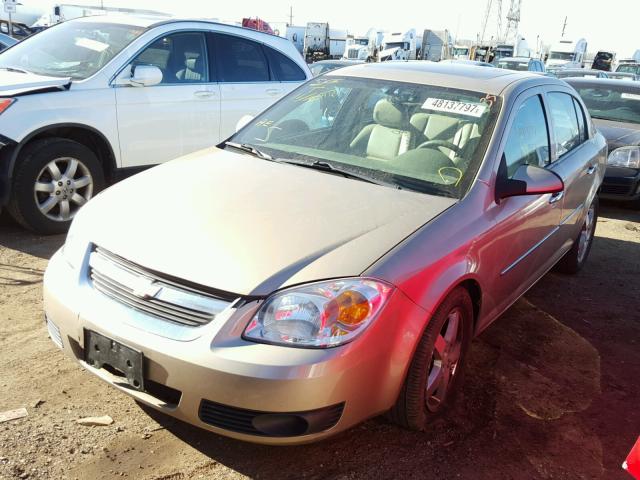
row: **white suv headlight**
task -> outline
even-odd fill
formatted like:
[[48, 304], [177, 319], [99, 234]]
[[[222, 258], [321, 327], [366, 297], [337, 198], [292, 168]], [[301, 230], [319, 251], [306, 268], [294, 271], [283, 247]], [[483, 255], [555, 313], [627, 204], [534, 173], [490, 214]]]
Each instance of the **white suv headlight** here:
[[379, 280], [363, 278], [350, 278], [305, 285], [277, 292], [267, 299], [246, 328], [244, 334], [245, 339], [258, 342], [300, 347], [322, 348], [340, 345], [351, 341], [367, 328], [386, 303], [393, 289], [391, 285]]
[[607, 163], [609, 166], [624, 167], [640, 169], [640, 146], [624, 146], [626, 147], [621, 147], [611, 152], [608, 157]]

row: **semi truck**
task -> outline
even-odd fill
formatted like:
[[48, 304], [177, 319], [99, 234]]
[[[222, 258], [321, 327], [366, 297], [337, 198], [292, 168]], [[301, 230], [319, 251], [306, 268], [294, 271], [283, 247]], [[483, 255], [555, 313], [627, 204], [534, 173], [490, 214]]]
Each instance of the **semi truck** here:
[[306, 27], [304, 37], [304, 42], [303, 55], [308, 64], [316, 61], [329, 59], [330, 55], [330, 44], [329, 23], [309, 22]]
[[411, 29], [403, 33], [402, 32], [384, 33], [381, 49], [378, 53], [377, 61], [402, 60], [416, 60], [416, 33], [415, 29]]
[[346, 50], [346, 47], [348, 34], [347, 30], [329, 28], [329, 55], [331, 59], [338, 59], [342, 58]]
[[365, 34], [354, 36], [346, 46], [345, 51], [342, 58], [352, 60], [361, 60], [369, 62], [377, 60], [377, 55], [382, 43], [383, 33], [375, 28], [370, 28]]
[[424, 60], [435, 61], [439, 61], [452, 58], [453, 43], [448, 30], [439, 31], [427, 29], [423, 32], [420, 53], [417, 58]]
[[302, 56], [304, 49], [304, 42], [306, 26], [297, 26], [287, 25], [285, 35], [288, 40], [292, 42]]
[[561, 40], [555, 44], [550, 48], [546, 64], [547, 69], [570, 68], [583, 68], [583, 64], [587, 49], [587, 41], [583, 38], [576, 41], [568, 40]]

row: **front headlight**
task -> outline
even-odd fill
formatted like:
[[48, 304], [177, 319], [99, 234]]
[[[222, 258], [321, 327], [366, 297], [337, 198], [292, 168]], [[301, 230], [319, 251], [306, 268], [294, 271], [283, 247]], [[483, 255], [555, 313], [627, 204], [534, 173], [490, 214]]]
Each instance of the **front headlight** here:
[[72, 223], [66, 238], [65, 243], [62, 248], [63, 257], [71, 267], [75, 269], [80, 268], [82, 264], [88, 248], [88, 242], [85, 237], [81, 234], [81, 230], [78, 226], [77, 218], [72, 221]]
[[280, 291], [268, 298], [245, 329], [244, 338], [252, 341], [290, 346], [320, 348], [337, 346], [349, 342], [362, 333], [385, 305], [392, 291], [392, 286], [379, 280], [360, 278], [351, 278], [315, 283]]
[[626, 146], [617, 149], [611, 152], [608, 157], [607, 164], [610, 166], [640, 169], [640, 146]]

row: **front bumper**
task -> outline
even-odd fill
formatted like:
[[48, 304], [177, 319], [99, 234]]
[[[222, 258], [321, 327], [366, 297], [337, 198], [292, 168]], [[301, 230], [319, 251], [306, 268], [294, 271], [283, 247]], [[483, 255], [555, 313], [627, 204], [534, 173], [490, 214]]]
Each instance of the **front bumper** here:
[[[52, 330], [59, 333], [64, 352], [92, 373], [141, 402], [174, 417], [210, 431], [243, 440], [268, 444], [294, 444], [311, 442], [339, 432], [389, 409], [395, 402], [427, 314], [396, 289], [382, 313], [361, 336], [347, 345], [328, 349], [293, 348], [247, 342], [240, 337], [260, 303], [255, 301], [236, 309], [233, 304], [207, 325], [197, 328], [180, 326], [171, 330], [157, 330], [157, 326], [166, 322], [129, 308], [94, 290], [89, 279], [71, 267], [58, 251], [51, 260], [44, 277], [44, 309]], [[93, 368], [84, 361], [84, 329], [92, 330], [142, 352], [145, 360], [145, 383], [155, 387], [143, 392], [133, 389], [120, 377], [106, 370]], [[272, 422], [275, 417], [298, 426], [292, 430], [266, 430], [259, 424]], [[223, 425], [216, 418], [224, 418], [229, 421]]]
[[609, 166], [606, 170], [605, 177], [602, 185], [600, 194], [601, 198], [614, 200], [629, 201], [640, 199], [640, 169], [627, 168], [623, 167], [613, 167]]

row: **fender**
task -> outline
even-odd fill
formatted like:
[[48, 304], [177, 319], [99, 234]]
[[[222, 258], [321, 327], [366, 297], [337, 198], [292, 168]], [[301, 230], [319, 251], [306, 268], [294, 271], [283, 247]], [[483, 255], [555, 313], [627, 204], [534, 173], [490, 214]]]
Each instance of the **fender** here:
[[98, 130], [88, 125], [77, 123], [57, 123], [42, 127], [33, 131], [26, 136], [19, 142], [8, 139], [7, 146], [0, 150], [0, 206], [7, 205], [10, 197], [13, 174], [17, 160], [23, 148], [36, 136], [52, 129], [61, 128], [76, 128], [89, 131], [101, 138], [108, 147], [109, 151], [110, 161], [105, 170], [107, 174], [114, 172], [117, 168], [115, 161], [116, 156], [113, 147], [106, 137]]

